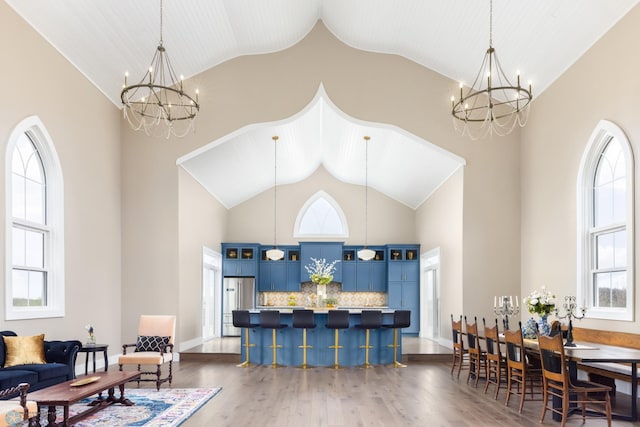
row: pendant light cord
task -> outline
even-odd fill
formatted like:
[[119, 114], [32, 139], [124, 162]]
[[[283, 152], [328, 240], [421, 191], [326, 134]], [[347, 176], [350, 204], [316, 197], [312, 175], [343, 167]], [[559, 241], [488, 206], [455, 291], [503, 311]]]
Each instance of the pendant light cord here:
[[368, 144], [370, 139], [369, 135], [364, 137], [365, 143], [365, 248], [369, 247], [368, 246]]
[[274, 248], [278, 247], [277, 246], [276, 232], [277, 212], [277, 144], [278, 136], [273, 136], [272, 138], [274, 142]]

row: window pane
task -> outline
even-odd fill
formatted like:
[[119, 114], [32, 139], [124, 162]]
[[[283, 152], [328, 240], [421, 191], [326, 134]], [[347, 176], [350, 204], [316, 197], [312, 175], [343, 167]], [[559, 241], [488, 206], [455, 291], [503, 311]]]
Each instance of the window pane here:
[[25, 199], [26, 219], [37, 223], [44, 224], [45, 222], [44, 211], [44, 187], [40, 184], [27, 180], [25, 190]]
[[626, 215], [626, 170], [625, 159], [622, 152], [620, 144], [616, 139], [611, 139], [603, 151], [598, 162], [595, 174], [593, 193], [594, 207], [593, 206], [594, 222], [594, 226], [599, 227], [618, 222], [624, 222]]
[[300, 223], [299, 232], [303, 234], [330, 235], [339, 235], [344, 233], [343, 225], [340, 216], [334, 207], [325, 198], [320, 198], [310, 205]]
[[614, 233], [614, 268], [627, 268], [627, 247], [626, 230], [618, 231], [619, 232]]
[[596, 287], [594, 296], [595, 298], [594, 304], [596, 307], [609, 308], [626, 308], [626, 272], [608, 272], [606, 273], [598, 273], [594, 274], [594, 282]]
[[12, 241], [13, 250], [12, 253], [13, 265], [17, 265], [24, 266], [26, 262], [25, 253], [25, 230], [13, 226]]
[[44, 268], [44, 234], [40, 232], [26, 231], [25, 233], [26, 239], [25, 252], [26, 266], [31, 267]]
[[17, 307], [40, 307], [46, 305], [46, 294], [45, 283], [46, 273], [40, 272], [14, 269], [12, 274], [13, 292], [13, 305]]
[[613, 249], [614, 243], [613, 233], [609, 233], [607, 234], [603, 234], [596, 237], [596, 269], [600, 270], [603, 269], [614, 268], [614, 251]]
[[15, 218], [24, 219], [45, 225], [46, 219], [46, 186], [43, 165], [40, 157], [35, 147], [27, 135], [23, 134], [16, 143], [12, 158], [12, 213]]
[[26, 219], [25, 206], [25, 179], [21, 176], [14, 174], [12, 176], [12, 213], [13, 217], [21, 219]]

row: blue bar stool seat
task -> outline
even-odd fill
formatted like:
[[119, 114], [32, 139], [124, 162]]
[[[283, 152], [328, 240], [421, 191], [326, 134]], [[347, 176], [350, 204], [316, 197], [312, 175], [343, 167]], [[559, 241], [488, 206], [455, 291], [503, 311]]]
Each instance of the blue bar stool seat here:
[[394, 329], [394, 333], [393, 344], [388, 345], [388, 347], [392, 347], [394, 352], [394, 359], [393, 366], [397, 368], [398, 367], [405, 367], [407, 366], [398, 361], [397, 356], [397, 348], [399, 347], [398, 340], [398, 329], [406, 328], [410, 326], [411, 310], [395, 310], [393, 318], [393, 323], [383, 325], [383, 327], [388, 328]]
[[334, 369], [339, 369], [339, 349], [344, 347], [339, 345], [339, 329], [349, 329], [349, 316], [350, 314], [348, 310], [329, 310], [327, 319], [326, 328], [330, 329], [334, 329], [334, 345], [327, 347], [334, 349]]
[[365, 349], [365, 362], [363, 366], [370, 369], [371, 365], [369, 362], [369, 349], [373, 348], [370, 344], [370, 329], [379, 329], [382, 325], [382, 314], [381, 310], [362, 310], [361, 315], [361, 320], [360, 324], [356, 325], [355, 327], [360, 329], [364, 329], [366, 333], [365, 336], [365, 345], [359, 347]]
[[236, 366], [240, 367], [246, 367], [250, 366], [250, 347], [255, 347], [255, 344], [250, 344], [249, 330], [261, 325], [258, 323], [251, 323], [250, 318], [250, 314], [248, 310], [233, 310], [232, 315], [233, 325], [238, 328], [246, 328], [245, 335], [245, 344], [242, 345], [245, 347], [245, 352], [246, 356], [244, 361], [240, 364]]
[[287, 328], [287, 324], [280, 324], [280, 312], [276, 310], [261, 310], [259, 314], [260, 322], [260, 327], [272, 330], [272, 345], [269, 347], [272, 348], [272, 367], [275, 368], [277, 367], [277, 348], [283, 348], [283, 346], [277, 344], [276, 330]]
[[307, 344], [307, 329], [311, 329], [316, 327], [315, 316], [313, 310], [303, 309], [294, 309], [292, 313], [292, 328], [303, 328], [303, 341], [302, 345], [297, 347], [303, 349], [303, 362], [301, 367], [306, 370], [307, 366], [307, 349], [313, 347], [308, 345]]

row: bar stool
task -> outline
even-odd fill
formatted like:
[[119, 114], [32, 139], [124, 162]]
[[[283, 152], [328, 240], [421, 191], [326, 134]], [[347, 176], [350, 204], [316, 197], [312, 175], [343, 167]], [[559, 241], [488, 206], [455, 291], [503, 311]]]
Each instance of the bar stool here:
[[334, 349], [334, 369], [339, 369], [339, 349], [344, 347], [339, 345], [339, 329], [349, 329], [349, 316], [350, 314], [348, 310], [329, 310], [327, 319], [326, 328], [330, 329], [334, 329], [334, 345], [327, 347]]
[[370, 344], [370, 329], [379, 329], [382, 325], [382, 314], [381, 310], [362, 310], [361, 315], [361, 323], [354, 327], [365, 330], [365, 345], [359, 347], [365, 349], [365, 362], [363, 366], [370, 369], [371, 365], [369, 362], [369, 349], [374, 348]]
[[280, 324], [280, 312], [276, 310], [261, 310], [259, 314], [260, 322], [260, 327], [266, 329], [272, 329], [272, 345], [269, 347], [272, 348], [272, 367], [275, 368], [277, 367], [277, 348], [283, 348], [283, 345], [277, 345], [276, 330], [285, 328], [288, 326], [285, 324]]
[[255, 344], [251, 344], [249, 336], [249, 330], [261, 325], [258, 323], [251, 323], [250, 318], [250, 314], [248, 310], [233, 310], [232, 312], [233, 326], [240, 328], [246, 328], [245, 335], [245, 344], [244, 344], [246, 356], [245, 361], [238, 365], [238, 367], [248, 367], [250, 364], [250, 352], [249, 347], [255, 347]]
[[394, 329], [394, 333], [393, 344], [390, 344], [387, 346], [393, 348], [394, 355], [394, 359], [393, 366], [397, 368], [406, 366], [397, 360], [397, 348], [399, 347], [398, 340], [398, 329], [406, 328], [410, 326], [411, 310], [395, 310], [393, 318], [393, 323], [383, 325], [383, 327], [388, 328]]
[[303, 342], [302, 346], [297, 347], [303, 349], [303, 362], [301, 367], [306, 370], [307, 366], [307, 349], [313, 347], [307, 345], [307, 329], [311, 329], [316, 327], [315, 316], [313, 310], [303, 309], [294, 309], [292, 313], [292, 324], [293, 328], [303, 328]]

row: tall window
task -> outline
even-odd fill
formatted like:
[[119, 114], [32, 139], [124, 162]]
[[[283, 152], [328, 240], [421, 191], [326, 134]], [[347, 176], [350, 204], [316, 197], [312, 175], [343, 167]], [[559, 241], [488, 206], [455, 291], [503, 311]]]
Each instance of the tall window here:
[[63, 270], [61, 175], [57, 158], [44, 128], [37, 118], [29, 118], [22, 122], [14, 131], [7, 146], [6, 159], [6, 251], [6, 320], [59, 316], [63, 315], [64, 307]]
[[579, 273], [582, 280], [580, 288], [581, 298], [588, 308], [588, 316], [597, 318], [633, 320], [634, 282], [633, 214], [634, 210], [633, 191], [633, 157], [627, 138], [619, 128], [610, 122], [602, 121], [595, 131], [584, 155], [579, 182], [579, 194], [583, 196], [578, 205], [582, 208], [579, 217], [580, 233], [582, 237], [579, 246], [581, 265]]

